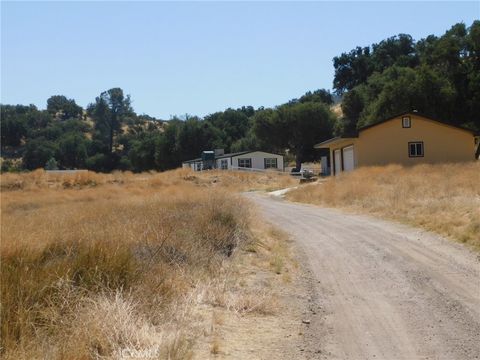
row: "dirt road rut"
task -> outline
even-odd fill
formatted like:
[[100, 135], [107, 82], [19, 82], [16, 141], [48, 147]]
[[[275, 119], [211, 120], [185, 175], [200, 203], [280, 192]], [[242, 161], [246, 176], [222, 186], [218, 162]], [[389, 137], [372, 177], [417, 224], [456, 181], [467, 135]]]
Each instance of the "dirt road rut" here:
[[260, 194], [249, 194], [250, 198], [257, 203], [264, 216], [271, 222], [289, 233], [296, 240], [315, 279], [316, 310], [312, 311], [306, 356], [310, 358], [329, 359], [442, 359], [455, 360], [480, 358], [480, 263], [477, 256], [459, 245], [427, 232], [365, 216], [346, 214], [336, 210], [288, 202]]

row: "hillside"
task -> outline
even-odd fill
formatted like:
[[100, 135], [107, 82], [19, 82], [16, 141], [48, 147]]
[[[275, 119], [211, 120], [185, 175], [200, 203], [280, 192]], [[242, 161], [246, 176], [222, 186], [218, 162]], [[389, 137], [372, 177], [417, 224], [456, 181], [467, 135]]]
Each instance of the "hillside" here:
[[182, 161], [198, 157], [202, 150], [219, 148], [229, 152], [256, 150], [287, 154], [294, 157], [298, 168], [299, 163], [318, 160], [319, 154], [312, 146], [333, 136], [354, 133], [358, 128], [403, 112], [414, 110], [447, 123], [480, 131], [480, 89], [477, 75], [480, 71], [480, 21], [475, 21], [469, 26], [463, 23], [455, 24], [441, 36], [430, 36], [417, 40], [406, 34], [399, 34], [370, 45], [357, 47], [334, 58], [333, 95], [329, 90], [321, 89], [308, 91], [299, 97], [270, 108], [246, 106], [213, 113], [201, 118], [197, 116], [174, 117], [167, 122], [136, 114], [131, 105], [131, 98], [120, 88], [113, 88], [103, 92], [84, 110], [74, 100], [58, 94], [47, 99], [47, 110], [39, 110], [35, 106], [1, 105], [2, 156], [9, 161], [2, 161], [2, 171], [30, 170], [47, 167], [64, 169], [79, 168], [107, 172], [117, 169], [138, 172], [152, 170], [166, 170], [178, 167]]

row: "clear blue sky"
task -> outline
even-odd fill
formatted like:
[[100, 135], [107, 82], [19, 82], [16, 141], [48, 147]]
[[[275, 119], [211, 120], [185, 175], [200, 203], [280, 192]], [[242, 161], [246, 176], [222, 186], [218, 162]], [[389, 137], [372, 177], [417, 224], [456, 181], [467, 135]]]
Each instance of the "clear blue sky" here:
[[283, 103], [310, 90], [332, 87], [333, 73], [332, 58], [359, 45], [365, 46], [396, 34], [409, 33], [417, 40], [430, 34], [441, 35], [455, 23], [463, 21], [468, 25], [480, 17], [480, 1], [470, 2], [266, 2], [259, 3], [205, 2], [175, 3], [145, 2], [1, 2], [1, 103], [33, 104], [45, 109], [47, 97], [59, 94], [75, 99], [82, 107], [93, 101], [99, 93], [112, 87], [122, 87], [126, 93], [131, 94], [135, 111], [166, 119], [171, 115], [188, 113], [201, 116], [230, 107], [238, 107], [243, 105], [272, 106]]

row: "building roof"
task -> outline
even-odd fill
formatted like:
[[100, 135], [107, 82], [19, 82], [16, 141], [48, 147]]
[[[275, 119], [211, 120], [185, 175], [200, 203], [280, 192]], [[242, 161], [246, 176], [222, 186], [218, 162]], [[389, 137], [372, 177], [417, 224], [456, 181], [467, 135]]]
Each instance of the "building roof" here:
[[[224, 154], [216, 156], [215, 155], [215, 160], [220, 159], [226, 158], [230, 158], [236, 156], [257, 152], [257, 150], [253, 150], [255, 151], [247, 151], [231, 153]], [[196, 159], [183, 161], [182, 163], [191, 163], [195, 162], [202, 161], [202, 158], [198, 158]], [[274, 153], [270, 153], [268, 154], [272, 154]], [[275, 154], [273, 155], [277, 155], [279, 154]]]
[[447, 122], [446, 121], [437, 119], [427, 115], [421, 113], [417, 111], [406, 111], [384, 119], [374, 123], [360, 127], [358, 130], [358, 132], [362, 131], [375, 126], [389, 121], [401, 116], [410, 115], [419, 116], [438, 123], [448, 126], [466, 131], [471, 133], [474, 135], [476, 135], [474, 130], [461, 126], [452, 124]]
[[[255, 151], [245, 151], [241, 152], [231, 153], [215, 156], [215, 160], [218, 159], [225, 158], [229, 158], [235, 156], [246, 154], [254, 152]], [[198, 158], [196, 159], [183, 161], [183, 163], [190, 163], [200, 161], [202, 161], [202, 158]], [[204, 152], [206, 152], [205, 150]]]
[[215, 159], [227, 158], [240, 155], [246, 154], [254, 152], [255, 151], [242, 151], [244, 152], [239, 152], [233, 153], [223, 154], [215, 157]]
[[353, 135], [351, 136], [340, 136], [329, 139], [320, 143], [314, 145], [314, 148], [320, 148], [326, 145], [327, 145], [341, 141], [347, 140], [348, 139], [352, 139], [357, 137], [359, 136]]
[[215, 159], [228, 158], [241, 155], [257, 152], [261, 152], [265, 153], [279, 156], [283, 156], [283, 155], [272, 153], [267, 152], [259, 150], [254, 150], [252, 151], [246, 151], [233, 153], [223, 154], [215, 157]]
[[416, 111], [406, 111], [408, 112], [403, 112], [371, 124], [360, 127], [355, 134], [338, 136], [314, 145], [314, 148], [320, 148], [327, 145], [348, 139], [358, 138], [358, 134], [362, 131], [378, 125], [389, 121], [402, 116], [409, 115], [419, 116], [438, 123], [451, 127], [463, 130], [472, 133], [472, 135], [477, 136], [474, 130], [460, 126], [451, 124], [447, 122], [433, 118], [429, 116], [420, 113]]
[[197, 159], [187, 160], [186, 160], [181, 163], [190, 163], [202, 161], [202, 158], [195, 158]]

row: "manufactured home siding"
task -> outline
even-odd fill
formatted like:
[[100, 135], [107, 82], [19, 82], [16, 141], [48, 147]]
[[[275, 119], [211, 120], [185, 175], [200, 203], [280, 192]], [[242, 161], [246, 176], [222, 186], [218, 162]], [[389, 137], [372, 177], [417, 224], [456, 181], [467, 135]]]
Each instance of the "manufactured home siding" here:
[[[394, 163], [406, 165], [413, 165], [421, 163], [461, 162], [474, 160], [474, 138], [470, 132], [418, 116], [410, 115], [411, 121], [411, 128], [402, 128], [402, 116], [366, 129], [360, 132], [359, 137], [356, 141], [355, 152], [359, 166], [385, 165]], [[409, 142], [424, 142], [424, 157], [409, 157], [408, 146]]]
[[222, 161], [225, 161], [227, 164], [227, 169], [231, 169], [231, 158], [229, 157], [225, 158], [216, 159], [216, 168], [218, 169], [222, 169]]
[[283, 156], [264, 152], [256, 151], [258, 152], [253, 152], [235, 156], [231, 157], [232, 162], [231, 166], [235, 169], [238, 168], [238, 159], [251, 159], [252, 169], [265, 169], [265, 165], [264, 160], [266, 158], [277, 158], [277, 169], [283, 171], [284, 169]]
[[[194, 171], [205, 170], [212, 168], [226, 170], [235, 170], [239, 168], [239, 160], [244, 159], [243, 163], [247, 163], [250, 167], [251, 170], [265, 170], [268, 164], [267, 170], [272, 169], [279, 171], [284, 171], [284, 163], [283, 156], [281, 155], [258, 151], [253, 151], [251, 152], [240, 152], [229, 154], [223, 154], [215, 158], [215, 160], [205, 168], [203, 168], [204, 162], [200, 159], [195, 159], [183, 162], [182, 166], [186, 168], [191, 167]], [[271, 165], [277, 163], [275, 168], [270, 167]]]

